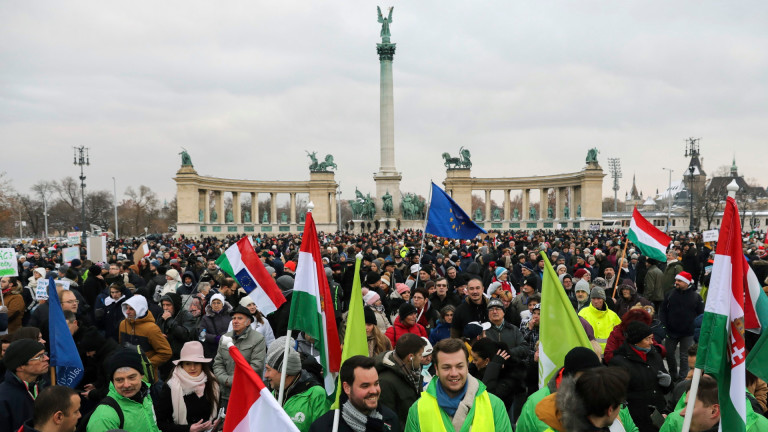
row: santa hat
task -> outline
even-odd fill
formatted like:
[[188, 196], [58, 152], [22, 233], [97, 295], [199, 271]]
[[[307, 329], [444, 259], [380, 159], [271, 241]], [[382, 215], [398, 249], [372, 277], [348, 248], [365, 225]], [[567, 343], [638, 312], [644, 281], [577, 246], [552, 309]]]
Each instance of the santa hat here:
[[674, 279], [679, 280], [685, 282], [685, 283], [690, 285], [692, 282], [692, 276], [689, 272], [682, 271], [676, 275]]

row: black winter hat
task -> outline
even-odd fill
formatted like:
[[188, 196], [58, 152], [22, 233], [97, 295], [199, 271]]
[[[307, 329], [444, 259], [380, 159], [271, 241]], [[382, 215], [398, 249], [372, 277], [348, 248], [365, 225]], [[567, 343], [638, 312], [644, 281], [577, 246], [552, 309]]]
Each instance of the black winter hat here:
[[242, 305], [238, 305], [231, 313], [232, 317], [236, 314], [241, 314], [249, 318], [250, 321], [253, 322], [253, 316], [249, 310], [243, 306]]
[[370, 308], [365, 306], [364, 311], [364, 315], [365, 323], [367, 324], [371, 324], [376, 325], [377, 323], [376, 317], [374, 311]]
[[403, 322], [407, 316], [408, 316], [414, 313], [417, 313], [417, 308], [411, 304], [409, 303], [403, 303], [399, 308], [398, 313], [401, 322]]
[[2, 360], [7, 370], [15, 373], [17, 368], [26, 364], [29, 360], [40, 352], [45, 350], [45, 346], [33, 339], [20, 339], [11, 343], [6, 350], [6, 352]]
[[125, 367], [129, 367], [135, 369], [142, 375], [144, 375], [144, 369], [141, 357], [135, 349], [123, 348], [115, 351], [107, 360], [106, 364], [109, 380], [111, 381], [116, 370]]
[[564, 360], [563, 375], [568, 376], [577, 372], [601, 366], [600, 360], [595, 352], [589, 348], [581, 347], [575, 347], [567, 353]]
[[365, 279], [365, 283], [369, 285], [378, 282], [381, 278], [378, 272], [373, 271], [369, 271], [366, 275]]
[[639, 321], [631, 321], [627, 326], [625, 331], [626, 335], [626, 341], [633, 345], [638, 343], [653, 333], [650, 327], [644, 323]]

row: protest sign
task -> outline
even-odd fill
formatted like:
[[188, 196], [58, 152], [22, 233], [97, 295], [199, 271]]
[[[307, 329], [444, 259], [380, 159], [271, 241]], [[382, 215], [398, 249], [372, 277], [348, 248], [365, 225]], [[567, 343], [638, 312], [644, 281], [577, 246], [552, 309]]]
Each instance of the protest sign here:
[[[49, 279], [40, 278], [37, 282], [35, 289], [35, 296], [36, 300], [46, 300], [49, 298], [48, 293]], [[60, 287], [66, 290], [70, 290], [70, 281], [64, 280], [56, 280], [55, 283], [58, 289]]]
[[7, 276], [18, 276], [18, 265], [16, 257], [16, 251], [12, 248], [2, 248], [0, 251], [0, 277]]
[[81, 232], [68, 232], [67, 237], [67, 243], [71, 245], [78, 244], [81, 242]]
[[63, 260], [66, 264], [70, 264], [73, 259], [79, 259], [80, 257], [80, 252], [79, 247], [74, 246], [76, 247], [72, 247], [64, 248], [62, 252]]
[[107, 255], [106, 242], [107, 238], [103, 236], [96, 236], [92, 237], [87, 237], [87, 259], [95, 263], [107, 261]]
[[719, 231], [716, 229], [712, 230], [703, 231], [702, 233], [703, 241], [706, 242], [713, 242], [718, 240]]

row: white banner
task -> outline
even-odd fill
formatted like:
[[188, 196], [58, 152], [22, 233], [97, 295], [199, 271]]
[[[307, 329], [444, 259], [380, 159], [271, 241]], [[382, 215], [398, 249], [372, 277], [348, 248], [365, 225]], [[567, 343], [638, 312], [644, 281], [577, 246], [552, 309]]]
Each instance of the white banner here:
[[103, 236], [92, 236], [87, 238], [87, 259], [95, 263], [107, 261], [107, 251], [106, 246], [107, 238]]
[[70, 264], [72, 260], [80, 258], [80, 251], [79, 247], [75, 246], [76, 247], [70, 247], [62, 249], [62, 256], [63, 260], [66, 264]]
[[712, 230], [704, 231], [702, 233], [704, 243], [705, 242], [716, 242], [718, 239], [719, 234], [719, 230], [715, 229]]
[[67, 235], [67, 243], [71, 245], [80, 244], [81, 242], [81, 232], [68, 232]]

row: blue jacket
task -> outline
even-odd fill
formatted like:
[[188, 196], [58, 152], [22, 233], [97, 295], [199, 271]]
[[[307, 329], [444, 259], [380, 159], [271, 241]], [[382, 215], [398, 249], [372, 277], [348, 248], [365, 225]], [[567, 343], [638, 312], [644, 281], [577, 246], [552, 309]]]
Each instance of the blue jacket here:
[[438, 342], [443, 339], [450, 338], [451, 324], [445, 322], [441, 320], [438, 320], [437, 324], [431, 331], [429, 338], [430, 343], [434, 346]]

